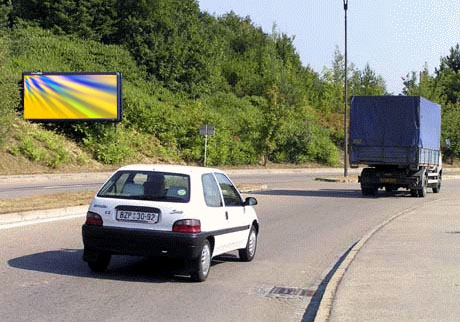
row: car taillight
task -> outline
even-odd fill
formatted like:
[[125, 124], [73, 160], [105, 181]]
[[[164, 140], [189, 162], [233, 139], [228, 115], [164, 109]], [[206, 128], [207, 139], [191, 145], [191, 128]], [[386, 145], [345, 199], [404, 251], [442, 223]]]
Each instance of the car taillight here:
[[173, 232], [192, 233], [200, 233], [201, 231], [201, 225], [200, 220], [194, 219], [185, 219], [183, 220], [179, 220], [174, 223], [173, 228]]
[[103, 225], [103, 221], [101, 216], [95, 213], [91, 212], [87, 212], [86, 220], [86, 224], [88, 225], [92, 225], [101, 226]]

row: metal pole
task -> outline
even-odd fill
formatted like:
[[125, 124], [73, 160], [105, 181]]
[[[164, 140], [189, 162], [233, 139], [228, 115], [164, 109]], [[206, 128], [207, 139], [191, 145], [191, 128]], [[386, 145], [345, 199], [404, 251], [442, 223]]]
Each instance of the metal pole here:
[[207, 137], [209, 136], [205, 135], [205, 150], [204, 161], [204, 165], [206, 168], [207, 160]]
[[345, 18], [345, 61], [344, 66], [345, 64], [344, 86], [344, 177], [348, 177], [348, 142], [347, 119], [347, 103], [348, 99], [347, 84], [347, 16], [348, 4], [348, 0], [343, 0], [344, 4]]
[[208, 134], [207, 136], [208, 130], [207, 125], [206, 123], [206, 128], [205, 143], [205, 148], [204, 161], [204, 165], [206, 168], [207, 160], [207, 142]]

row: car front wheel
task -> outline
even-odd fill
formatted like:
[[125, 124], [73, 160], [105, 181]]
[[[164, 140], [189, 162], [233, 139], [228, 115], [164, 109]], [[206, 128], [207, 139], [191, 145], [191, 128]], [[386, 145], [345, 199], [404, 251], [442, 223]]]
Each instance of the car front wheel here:
[[245, 262], [247, 262], [252, 261], [255, 256], [256, 252], [257, 244], [257, 234], [256, 230], [254, 226], [252, 226], [250, 230], [246, 247], [238, 250], [240, 259]]
[[203, 245], [201, 249], [200, 256], [198, 259], [193, 262], [191, 276], [192, 281], [201, 282], [205, 281], [209, 274], [211, 263], [211, 250], [209, 241], [206, 240]]

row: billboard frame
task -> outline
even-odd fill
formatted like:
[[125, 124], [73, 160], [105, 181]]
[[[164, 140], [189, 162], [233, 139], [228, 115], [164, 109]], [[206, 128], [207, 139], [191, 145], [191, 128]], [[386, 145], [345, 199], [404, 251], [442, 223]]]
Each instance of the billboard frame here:
[[50, 119], [46, 118], [40, 119], [33, 119], [25, 118], [25, 113], [24, 116], [24, 120], [33, 123], [57, 123], [80, 122], [96, 122], [117, 123], [122, 121], [123, 111], [122, 79], [122, 74], [118, 72], [23, 72], [22, 75], [21, 90], [22, 88], [22, 108], [24, 114], [25, 109], [24, 101], [25, 93], [25, 76], [48, 75], [112, 75], [116, 76], [117, 82], [117, 118], [95, 118], [59, 119]]

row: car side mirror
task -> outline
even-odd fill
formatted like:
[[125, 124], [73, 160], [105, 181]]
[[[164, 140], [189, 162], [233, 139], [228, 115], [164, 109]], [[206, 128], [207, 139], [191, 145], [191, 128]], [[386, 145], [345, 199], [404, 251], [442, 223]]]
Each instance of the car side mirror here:
[[257, 198], [251, 197], [247, 197], [245, 200], [243, 205], [246, 206], [254, 206], [258, 204], [257, 200], [255, 199]]

